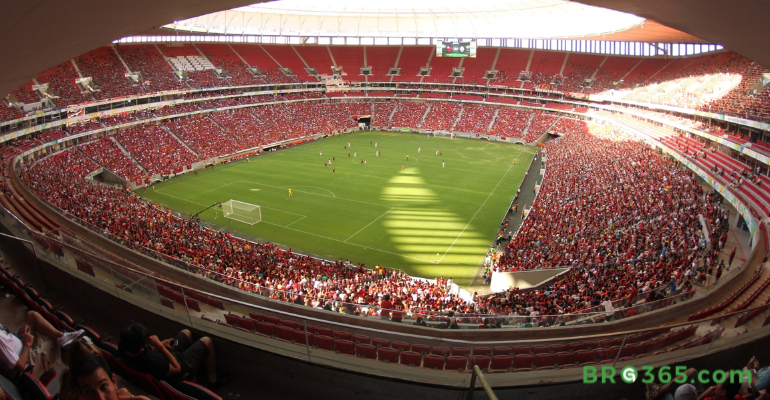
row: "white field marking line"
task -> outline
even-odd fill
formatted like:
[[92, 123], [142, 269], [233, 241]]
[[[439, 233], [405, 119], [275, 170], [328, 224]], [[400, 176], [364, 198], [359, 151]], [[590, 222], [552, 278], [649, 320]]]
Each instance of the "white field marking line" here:
[[384, 253], [386, 253], [427, 263], [432, 263], [432, 261], [406, 255], [398, 253], [388, 251], [368, 246], [347, 242], [341, 240], [328, 237], [319, 234], [308, 232], [293, 228], [272, 223], [265, 221], [261, 221], [264, 223], [276, 226], [297, 232], [318, 237], [332, 241], [343, 243], [350, 245], [372, 250]]
[[[391, 208], [391, 206], [368, 202], [357, 200], [341, 198], [333, 197], [316, 193], [300, 191], [297, 192], [305, 193], [322, 197], [333, 198], [340, 200], [354, 202], [387, 208]], [[239, 181], [250, 184], [254, 184], [264, 186], [281, 189], [284, 189], [288, 187], [276, 186], [257, 182]]]
[[387, 214], [392, 211], [396, 207], [392, 207], [392, 208], [386, 211], [378, 217], [362, 228], [356, 232], [346, 239], [343, 241], [346, 242], [359, 233]]
[[[301, 220], [302, 218], [287, 225], [281, 225], [263, 220], [261, 223], [267, 224], [301, 233], [318, 237], [329, 240], [363, 248], [394, 255], [427, 263], [436, 263], [436, 261], [427, 260], [402, 254], [379, 249], [370, 246], [366, 246], [328, 237], [318, 234], [289, 227], [292, 224]], [[195, 204], [203, 206], [207, 206], [205, 204], [199, 203], [167, 194], [161, 194], [163, 195], [172, 197]], [[393, 209], [392, 209], [387, 211], [389, 212]]]
[[235, 181], [224, 185], [219, 186], [215, 188], [198, 193], [192, 196], [188, 197], [188, 199], [190, 199], [209, 192], [223, 188], [223, 187], [231, 185], [240, 181]]
[[[446, 255], [456, 243], [463, 234], [467, 228], [475, 218], [480, 210], [482, 209], [488, 200], [494, 193], [501, 183], [505, 178], [514, 164], [512, 162], [505, 174], [501, 178], [485, 200], [460, 233], [442, 256], [438, 261], [437, 264], [441, 262]], [[523, 150], [516, 156], [516, 160], [522, 154]]]
[[302, 216], [302, 217], [287, 225], [284, 227], [288, 227], [300, 221], [305, 218], [306, 218], [306, 216]]
[[306, 215], [290, 212], [279, 209], [269, 207], [260, 205], [261, 208], [264, 208], [273, 210], [284, 213], [291, 214], [303, 217], [307, 217]]
[[[160, 192], [161, 190], [165, 190], [169, 188], [185, 182], [180, 181], [182, 180], [171, 183], [167, 184], [169, 185], [164, 185], [160, 188], [155, 190], [155, 191]], [[218, 167], [221, 169], [227, 169], [231, 168], [231, 164], [227, 164], [227, 165]], [[203, 177], [205, 176], [198, 176], [196, 177], [191, 178], [187, 181], [190, 181], [198, 179]]]
[[[322, 190], [327, 192], [331, 194], [333, 198], [336, 198], [336, 195], [332, 192], [326, 189], [320, 187], [310, 186], [284, 186], [280, 188], [284, 188], [295, 187], [303, 188], [301, 187], [309, 188], [313, 188]], [[298, 192], [304, 193], [308, 193], [313, 194], [309, 192], [299, 191]]]
[[490, 141], [489, 143], [488, 143], [483, 147], [481, 148], [482, 150], [489, 146], [491, 143]]

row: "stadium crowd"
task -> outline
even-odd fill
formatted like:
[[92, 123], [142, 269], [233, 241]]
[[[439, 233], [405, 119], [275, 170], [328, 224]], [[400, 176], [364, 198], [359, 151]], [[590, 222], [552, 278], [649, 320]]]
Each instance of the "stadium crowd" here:
[[[656, 300], [666, 291], [669, 296], [690, 290], [693, 284], [702, 285], [709, 270], [717, 267], [718, 255], [727, 238], [728, 216], [717, 195], [711, 194], [703, 202], [704, 193], [691, 176], [681, 171], [676, 163], [660, 156], [650, 147], [621, 132], [589, 133], [582, 128], [545, 144], [544, 151], [548, 158], [546, 175], [524, 223], [505, 248], [496, 268], [502, 271], [518, 271], [536, 268], [573, 267], [567, 273], [558, 277], [547, 287], [534, 292], [522, 293], [514, 289], [503, 294], [490, 297], [480, 302], [481, 311], [513, 315], [555, 315], [588, 310], [606, 301], [629, 299], [632, 305], [639, 295], [647, 301]], [[698, 215], [708, 218], [711, 242], [706, 242]]]
[[[83, 172], [96, 165], [77, 152], [68, 150], [42, 160], [24, 172], [23, 178], [30, 187], [52, 204], [104, 234], [138, 251], [180, 261], [194, 272], [248, 291], [252, 291], [283, 301], [294, 301], [297, 295], [307, 299], [307, 305], [323, 307], [329, 302], [351, 302], [369, 306], [373, 311], [382, 295], [393, 294], [401, 297], [406, 309], [440, 310], [466, 306], [464, 301], [448, 292], [449, 285], [440, 280], [436, 282], [412, 278], [395, 270], [387, 271], [381, 267], [370, 269], [340, 261], [330, 263], [282, 250], [269, 243], [257, 244], [206, 228], [141, 199], [129, 191], [92, 183], [83, 179]], [[369, 314], [358, 308], [357, 313]]]

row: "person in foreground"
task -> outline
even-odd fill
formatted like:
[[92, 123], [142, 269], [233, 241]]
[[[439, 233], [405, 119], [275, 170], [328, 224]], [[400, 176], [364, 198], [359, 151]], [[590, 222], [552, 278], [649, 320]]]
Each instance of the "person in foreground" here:
[[89, 355], [79, 359], [72, 364], [71, 369], [71, 374], [72, 384], [79, 390], [83, 400], [150, 400], [146, 397], [142, 396], [133, 395], [125, 388], [118, 389], [116, 377], [103, 357], [99, 357], [95, 355]]
[[213, 340], [208, 337], [203, 337], [193, 343], [191, 331], [183, 328], [173, 339], [159, 340], [156, 335], [150, 336], [146, 327], [138, 323], [133, 323], [122, 329], [118, 347], [121, 358], [135, 369], [148, 374], [159, 380], [164, 380], [171, 383], [183, 378], [185, 374], [189, 374], [193, 377], [197, 376], [201, 368], [205, 366], [210, 390], [215, 391], [231, 380], [229, 374], [217, 374], [215, 352]]

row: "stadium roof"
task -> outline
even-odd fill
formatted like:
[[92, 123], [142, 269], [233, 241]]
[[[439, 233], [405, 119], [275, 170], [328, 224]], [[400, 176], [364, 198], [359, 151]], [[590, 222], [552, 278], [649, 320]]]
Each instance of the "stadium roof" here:
[[[251, 4], [255, 0], [133, 0], [129, 3], [119, 0], [72, 0], [52, 2], [47, 0], [0, 0], [0, 60], [0, 98], [47, 69], [117, 39], [138, 34], [163, 25], [222, 10]], [[770, 2], [733, 2], [718, 0], [580, 0], [581, 3], [613, 9], [639, 16], [717, 44], [754, 60], [766, 66], [770, 66], [770, 24], [766, 22], [770, 15]]]
[[359, 0], [336, 0], [332, 2], [321, 2], [310, 0], [276, 0], [213, 13], [173, 23], [163, 27], [182, 31], [216, 34], [243, 35], [406, 37], [477, 38], [566, 38], [601, 35], [626, 30], [642, 25], [646, 20], [634, 15], [564, 0], [490, 0], [479, 2], [464, 0], [392, 0], [376, 2], [363, 2]]

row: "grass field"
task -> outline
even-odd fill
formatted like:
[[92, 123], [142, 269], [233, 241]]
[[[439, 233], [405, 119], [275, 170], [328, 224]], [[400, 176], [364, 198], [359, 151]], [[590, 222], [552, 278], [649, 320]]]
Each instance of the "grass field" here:
[[[139, 195], [176, 211], [193, 214], [214, 203], [233, 199], [261, 206], [262, 222], [252, 226], [222, 218], [221, 208], [213, 208], [199, 215], [203, 220], [330, 259], [346, 259], [372, 267], [378, 263], [390, 268], [402, 269], [411, 275], [430, 278], [440, 276], [451, 277], [463, 287], [469, 284], [497, 232], [498, 228], [535, 152], [534, 147], [465, 139], [428, 138], [424, 135], [400, 133], [367, 132], [326, 139], [204, 171], [167, 181]], [[332, 165], [325, 167], [324, 162], [335, 157]], [[381, 157], [375, 157], [375, 150], [383, 152]], [[360, 163], [362, 157], [367, 159], [366, 165]], [[288, 198], [289, 186], [294, 197]], [[378, 144], [377, 150], [369, 142]]]

